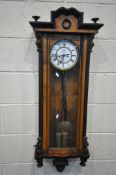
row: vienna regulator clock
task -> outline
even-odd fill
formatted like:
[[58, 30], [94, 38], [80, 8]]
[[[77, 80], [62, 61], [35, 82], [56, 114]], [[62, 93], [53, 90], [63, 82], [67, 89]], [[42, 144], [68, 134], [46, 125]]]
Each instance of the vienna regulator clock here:
[[39, 56], [39, 136], [38, 141], [36, 145], [35, 152], [35, 158], [39, 167], [43, 166], [43, 158], [53, 158], [53, 164], [58, 171], [62, 171], [68, 163], [68, 158], [80, 158], [80, 165], [85, 167], [85, 164], [90, 155], [88, 149], [88, 144], [86, 134], [87, 110], [88, 83], [89, 75], [89, 67], [90, 53], [93, 46], [93, 39], [95, 35], [98, 31], [104, 24], [97, 23], [98, 18], [92, 18], [93, 23], [83, 23], [83, 13], [78, 11], [73, 8], [67, 9], [63, 7], [51, 12], [51, 22], [38, 22], [39, 16], [33, 16], [34, 21], [29, 22], [33, 28], [37, 41], [36, 43], [38, 48]]

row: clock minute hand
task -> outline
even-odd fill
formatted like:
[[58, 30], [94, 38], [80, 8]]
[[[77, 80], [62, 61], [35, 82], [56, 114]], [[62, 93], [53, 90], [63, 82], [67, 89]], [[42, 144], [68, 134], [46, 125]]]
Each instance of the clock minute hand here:
[[64, 57], [65, 56], [71, 55], [69, 54], [63, 54], [62, 56]]
[[71, 54], [61, 54], [63, 55], [58, 55], [58, 57], [62, 57], [70, 55]]

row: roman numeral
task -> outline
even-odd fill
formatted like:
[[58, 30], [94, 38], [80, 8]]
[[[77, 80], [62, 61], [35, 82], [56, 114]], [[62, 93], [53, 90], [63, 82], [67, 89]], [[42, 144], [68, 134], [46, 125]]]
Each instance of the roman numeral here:
[[70, 61], [74, 62], [73, 58], [72, 60], [71, 58]]
[[63, 43], [64, 48], [66, 45], [66, 43]]

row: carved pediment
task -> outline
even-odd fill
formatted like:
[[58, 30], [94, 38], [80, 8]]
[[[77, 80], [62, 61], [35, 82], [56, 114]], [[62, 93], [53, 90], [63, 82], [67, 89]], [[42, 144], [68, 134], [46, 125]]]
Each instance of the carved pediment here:
[[[55, 11], [51, 11], [51, 22], [40, 22], [38, 21], [39, 17], [37, 16], [33, 16], [33, 17], [35, 21], [31, 21], [30, 23], [34, 29], [35, 31], [44, 32], [65, 32], [84, 33], [97, 33], [98, 29], [99, 29], [104, 25], [97, 22], [98, 19], [98, 18], [94, 18], [91, 20], [95, 22], [93, 23], [83, 23], [83, 12], [80, 12], [74, 8], [68, 8], [61, 7]], [[96, 21], [93, 19], [97, 19]]]

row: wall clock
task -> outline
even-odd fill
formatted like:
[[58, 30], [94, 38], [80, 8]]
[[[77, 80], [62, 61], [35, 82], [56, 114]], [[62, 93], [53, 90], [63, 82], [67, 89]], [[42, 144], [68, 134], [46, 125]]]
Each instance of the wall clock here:
[[38, 48], [39, 56], [39, 136], [38, 141], [36, 145], [35, 152], [35, 158], [37, 161], [38, 168], [39, 167], [43, 166], [43, 158], [53, 158], [53, 164], [58, 171], [62, 171], [68, 163], [68, 158], [80, 158], [80, 165], [85, 166], [86, 162], [89, 157], [88, 144], [86, 134], [87, 110], [88, 83], [89, 75], [89, 67], [90, 53], [93, 46], [93, 39], [95, 35], [98, 31], [104, 24], [97, 23], [98, 18], [92, 18], [93, 23], [83, 23], [83, 13], [76, 10], [77, 9], [71, 8], [67, 9], [63, 7], [51, 12], [51, 22], [38, 22], [39, 16], [33, 16], [34, 21], [29, 22], [33, 28], [37, 41], [36, 43]]

